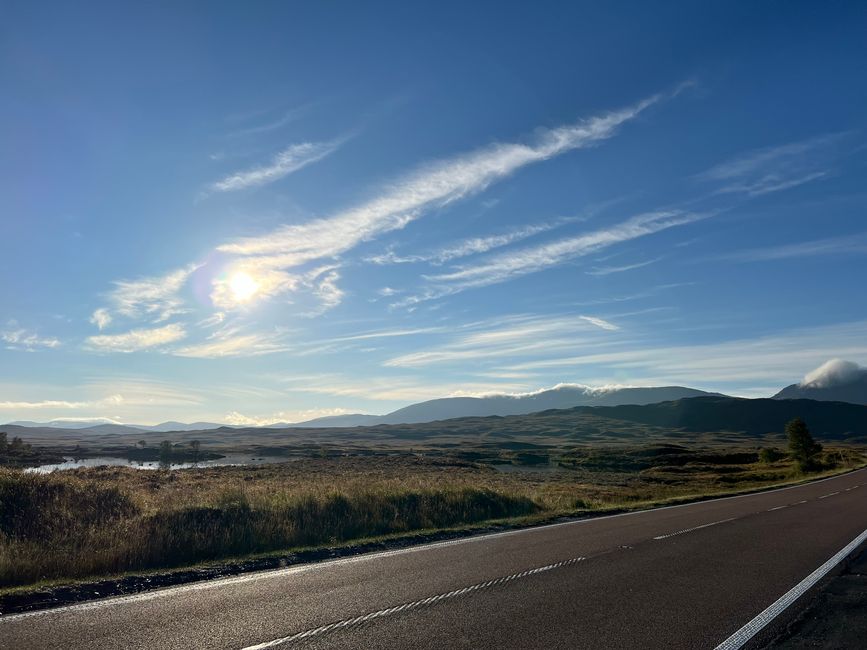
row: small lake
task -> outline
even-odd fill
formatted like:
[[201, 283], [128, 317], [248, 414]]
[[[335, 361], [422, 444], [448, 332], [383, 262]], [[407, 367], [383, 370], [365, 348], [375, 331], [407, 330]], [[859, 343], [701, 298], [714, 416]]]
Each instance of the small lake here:
[[[49, 464], [27, 468], [24, 472], [35, 473], [48, 473], [56, 471], [87, 467], [114, 466], [148, 470], [160, 469], [160, 463], [156, 461], [138, 461], [115, 457], [99, 457], [80, 459], [71, 458], [66, 458], [62, 463]], [[225, 466], [260, 465], [294, 461], [297, 457], [277, 456], [263, 456], [244, 454], [229, 454], [222, 458], [191, 463], [172, 463], [170, 469], [174, 470], [178, 469], [201, 468]]]

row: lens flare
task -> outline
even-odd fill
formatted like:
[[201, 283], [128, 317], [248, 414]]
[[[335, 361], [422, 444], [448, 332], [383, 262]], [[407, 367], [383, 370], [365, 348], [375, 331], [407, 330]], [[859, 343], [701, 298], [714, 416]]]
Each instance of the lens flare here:
[[233, 296], [237, 302], [245, 302], [254, 297], [258, 290], [259, 286], [255, 279], [245, 272], [236, 272], [229, 278], [229, 286]]

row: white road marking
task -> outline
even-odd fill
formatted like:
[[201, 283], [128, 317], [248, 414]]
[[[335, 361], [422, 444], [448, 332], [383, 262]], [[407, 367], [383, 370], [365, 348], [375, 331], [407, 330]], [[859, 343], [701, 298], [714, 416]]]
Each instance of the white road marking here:
[[803, 500], [801, 501], [800, 501], [793, 505], [800, 505], [808, 502], [807, 500]]
[[347, 628], [365, 623], [371, 620], [436, 604], [445, 600], [455, 598], [473, 592], [501, 585], [516, 580], [578, 563], [587, 558], [578, 557], [483, 582], [437, 595], [369, 613], [352, 618], [346, 619], [284, 637], [265, 642], [252, 646], [247, 646], [242, 650], [262, 650], [308, 639], [334, 630]]
[[848, 488], [847, 487], [845, 491], [850, 491], [858, 488], [861, 485], [856, 485]]
[[768, 509], [767, 512], [770, 512], [780, 510], [789, 507], [788, 505], [782, 505], [772, 508]]
[[812, 587], [851, 553], [867, 540], [867, 529], [775, 602], [721, 644], [717, 646], [715, 650], [737, 650], [741, 648], [777, 616]]
[[737, 518], [734, 517], [730, 518], [705, 524], [686, 529], [680, 530], [675, 532], [654, 537], [653, 540], [661, 540], [680, 535], [713, 526], [735, 520]]
[[838, 491], [821, 496], [817, 498], [822, 499], [823, 499], [836, 495], [840, 494], [840, 492]]

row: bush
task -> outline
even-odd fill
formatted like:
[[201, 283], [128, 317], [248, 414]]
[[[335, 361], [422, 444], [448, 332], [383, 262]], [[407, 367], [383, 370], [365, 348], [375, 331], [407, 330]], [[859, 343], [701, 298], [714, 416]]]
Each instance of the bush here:
[[763, 447], [759, 450], [758, 457], [760, 462], [766, 464], [770, 464], [778, 461], [784, 458], [785, 454], [780, 450], [774, 447]]

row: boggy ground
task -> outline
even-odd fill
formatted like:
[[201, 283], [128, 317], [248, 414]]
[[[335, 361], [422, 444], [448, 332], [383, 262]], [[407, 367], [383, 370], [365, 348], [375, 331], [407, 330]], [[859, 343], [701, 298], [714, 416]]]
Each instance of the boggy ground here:
[[[508, 450], [492, 456], [488, 449], [484, 464], [457, 457], [453, 451], [311, 458], [273, 465], [162, 471], [109, 467], [72, 470], [46, 475], [0, 470], [0, 587], [8, 589], [48, 582], [61, 583], [127, 573], [168, 569], [249, 556], [286, 553], [294, 549], [336, 546], [354, 541], [500, 521], [523, 521], [634, 507], [802, 480], [785, 457], [773, 462], [760, 462], [757, 447], [693, 448], [668, 443], [651, 446], [572, 449], [552, 455]], [[836, 471], [861, 464], [864, 456], [853, 448], [829, 448], [823, 459], [825, 470]], [[508, 463], [506, 472], [496, 469], [495, 463]]]

